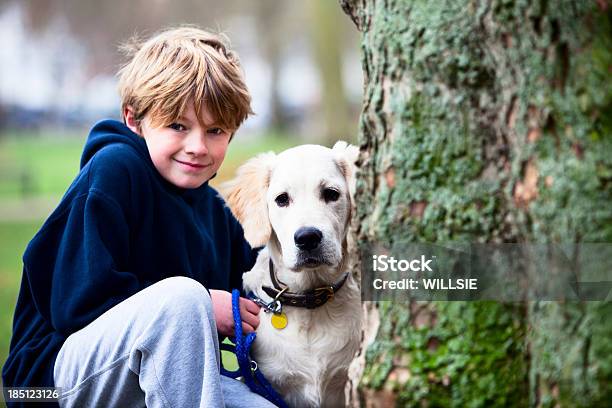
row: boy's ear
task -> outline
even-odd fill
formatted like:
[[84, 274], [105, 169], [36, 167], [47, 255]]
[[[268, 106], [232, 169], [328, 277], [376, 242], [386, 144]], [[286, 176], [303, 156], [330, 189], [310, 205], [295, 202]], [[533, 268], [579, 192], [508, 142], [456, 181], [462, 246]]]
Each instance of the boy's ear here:
[[332, 149], [337, 163], [341, 170], [347, 182], [351, 199], [352, 203], [355, 192], [356, 180], [355, 174], [357, 170], [356, 162], [359, 155], [359, 150], [357, 146], [351, 145], [344, 141], [337, 141]]
[[228, 206], [243, 227], [246, 239], [253, 248], [266, 244], [270, 237], [272, 228], [269, 220], [266, 196], [270, 180], [271, 173], [276, 156], [273, 152], [261, 154], [250, 160], [238, 168], [236, 177], [220, 186], [220, 191]]
[[123, 110], [123, 114], [124, 122], [128, 128], [134, 132], [135, 133], [140, 135], [140, 122], [136, 119], [134, 115], [134, 111], [132, 107], [128, 105], [126, 105]]

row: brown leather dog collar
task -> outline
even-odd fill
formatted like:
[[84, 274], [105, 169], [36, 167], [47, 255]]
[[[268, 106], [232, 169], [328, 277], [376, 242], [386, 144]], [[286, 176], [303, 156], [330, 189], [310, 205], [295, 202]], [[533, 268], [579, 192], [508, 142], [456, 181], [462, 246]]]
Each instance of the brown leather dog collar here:
[[313, 309], [321, 306], [334, 297], [334, 294], [341, 288], [348, 278], [349, 273], [347, 271], [341, 279], [332, 285], [328, 285], [315, 288], [302, 293], [289, 292], [288, 287], [282, 287], [275, 274], [272, 260], [270, 258], [269, 265], [270, 277], [273, 284], [274, 288], [267, 286], [261, 286], [266, 294], [276, 300], [279, 300], [283, 305], [299, 307], [303, 307], [309, 309]]

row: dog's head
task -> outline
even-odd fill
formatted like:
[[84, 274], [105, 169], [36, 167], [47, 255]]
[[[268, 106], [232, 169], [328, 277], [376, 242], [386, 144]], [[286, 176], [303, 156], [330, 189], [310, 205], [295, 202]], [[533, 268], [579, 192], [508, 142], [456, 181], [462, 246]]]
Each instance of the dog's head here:
[[339, 141], [332, 149], [315, 145], [304, 145], [289, 149], [277, 155], [268, 152], [252, 159], [239, 168], [235, 179], [223, 185], [221, 190], [230, 208], [244, 228], [246, 238], [253, 247], [268, 243], [272, 249], [280, 252], [284, 265], [295, 271], [326, 265], [336, 268], [341, 262], [351, 211], [354, 188], [355, 163], [358, 153], [357, 147]]

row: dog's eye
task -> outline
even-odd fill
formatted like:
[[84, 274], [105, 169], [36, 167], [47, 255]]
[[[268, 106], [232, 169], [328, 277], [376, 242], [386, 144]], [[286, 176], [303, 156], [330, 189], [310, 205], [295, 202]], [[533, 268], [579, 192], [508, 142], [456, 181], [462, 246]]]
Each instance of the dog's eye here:
[[337, 190], [330, 188], [324, 188], [322, 194], [323, 198], [326, 202], [330, 202], [337, 201], [339, 198], [340, 194]]
[[282, 193], [275, 198], [275, 201], [279, 207], [285, 207], [289, 205], [289, 197], [287, 193]]

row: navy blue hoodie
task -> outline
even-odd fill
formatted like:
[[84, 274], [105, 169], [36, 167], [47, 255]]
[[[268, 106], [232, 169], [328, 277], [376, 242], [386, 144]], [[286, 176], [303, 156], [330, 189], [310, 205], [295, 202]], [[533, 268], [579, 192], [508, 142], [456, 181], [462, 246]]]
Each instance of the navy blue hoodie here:
[[2, 370], [4, 386], [53, 386], [53, 368], [56, 357], [65, 339], [117, 304], [151, 284], [172, 276], [186, 276], [197, 280], [207, 288], [228, 290], [241, 287], [241, 274], [252, 267], [256, 255], [244, 239], [242, 228], [213, 188], [206, 183], [197, 189], [181, 189], [163, 179], [152, 163], [145, 141], [119, 121], [106, 120], [97, 123], [91, 131], [82, 155], [80, 172], [55, 210], [29, 244], [23, 257], [24, 269], [16, 308], [9, 356]]

